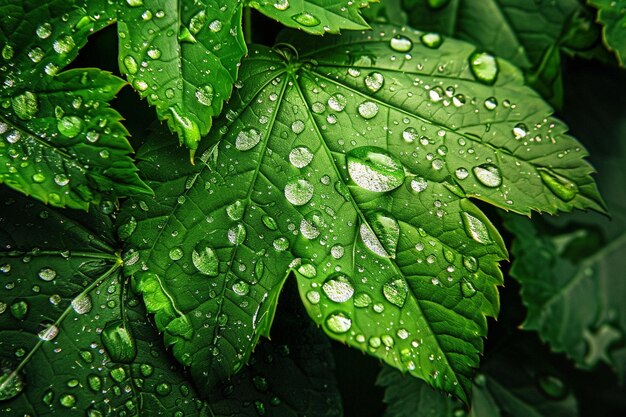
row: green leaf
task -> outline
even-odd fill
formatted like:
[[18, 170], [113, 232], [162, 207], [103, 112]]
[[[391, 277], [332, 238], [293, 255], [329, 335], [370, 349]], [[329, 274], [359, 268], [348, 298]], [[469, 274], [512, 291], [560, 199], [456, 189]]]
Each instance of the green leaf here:
[[418, 28], [437, 32], [469, 41], [481, 48], [510, 61], [525, 71], [528, 83], [558, 107], [562, 106], [562, 97], [561, 52], [583, 52], [592, 48], [599, 34], [593, 25], [591, 16], [578, 0], [541, 1], [513, 0], [455, 0], [434, 2], [438, 5], [433, 8], [431, 0], [413, 0], [404, 3], [409, 15], [409, 23]]
[[247, 5], [258, 10], [262, 13], [288, 27], [300, 29], [308, 33], [320, 35], [327, 33], [337, 34], [341, 29], [358, 30], [370, 28], [360, 14], [360, 10], [377, 0], [360, 0], [348, 2], [341, 0], [247, 0]]
[[2, 205], [0, 209], [0, 273], [4, 283], [0, 299], [0, 357], [2, 372], [0, 376], [0, 415], [87, 415], [93, 417], [123, 413], [138, 415], [207, 415], [196, 408], [193, 389], [176, 370], [172, 362], [155, 340], [158, 336], [146, 319], [145, 312], [138, 300], [129, 294], [121, 274], [121, 261], [117, 253], [110, 220], [95, 211], [89, 214], [61, 211], [27, 199], [6, 189], [0, 189]]
[[[77, 7], [71, 2], [51, 2], [40, 8], [39, 3], [5, 2], [0, 9], [4, 19], [0, 20], [2, 55], [0, 73], [4, 80], [0, 93], [2, 108], [0, 112], [0, 181], [15, 189], [55, 206], [87, 209], [89, 203], [98, 203], [106, 199], [146, 193], [150, 191], [138, 177], [131, 157], [132, 149], [126, 139], [127, 132], [120, 122], [121, 116], [107, 105], [125, 83], [120, 79], [98, 69], [74, 69], [56, 73], [75, 58], [78, 50], [86, 43], [87, 35], [111, 21], [102, 16], [99, 22], [88, 16], [87, 10]], [[24, 22], [39, 22], [39, 26], [25, 25]]]
[[[293, 49], [256, 47], [242, 65], [240, 84], [212, 135], [214, 145], [203, 153], [198, 167], [181, 167], [181, 156], [165, 146], [150, 145], [141, 152], [142, 170], [155, 190], [156, 198], [133, 201], [124, 208], [119, 222], [137, 221], [137, 229], [128, 240], [128, 252], [137, 260], [124, 271], [132, 277], [177, 358], [189, 366], [200, 386], [210, 386], [238, 371], [261, 334], [267, 336], [281, 284], [290, 272], [295, 270], [303, 302], [312, 318], [334, 338], [365, 351], [466, 400], [472, 368], [477, 367], [488, 317], [498, 312], [497, 286], [502, 278], [496, 263], [507, 256], [502, 240], [488, 219], [466, 196], [475, 196], [498, 206], [525, 213], [534, 208], [552, 212], [580, 207], [600, 208], [588, 165], [580, 158], [585, 154], [557, 120], [550, 118], [550, 108], [524, 84], [520, 73], [506, 62], [475, 53], [469, 44], [448, 39], [435, 49], [431, 38], [407, 28], [377, 26], [375, 31], [321, 39], [292, 34], [280, 40], [301, 47], [298, 61]], [[522, 122], [531, 127], [524, 138], [514, 139]], [[564, 180], [579, 185], [560, 188]]]
[[156, 0], [133, 2], [120, 2], [121, 8], [118, 15], [119, 63], [121, 72], [126, 75], [134, 88], [155, 107], [161, 120], [166, 120], [170, 129], [178, 134], [179, 141], [191, 150], [192, 159], [201, 139], [211, 128], [212, 118], [221, 112], [224, 101], [228, 99], [235, 81], [240, 60], [247, 51], [241, 27], [242, 13], [242, 1], [228, 2], [222, 6], [216, 2], [205, 0], [192, 2]]
[[597, 21], [603, 25], [603, 38], [604, 42], [609, 49], [615, 53], [621, 66], [626, 66], [626, 1], [622, 0], [588, 0], [588, 3], [598, 9]]
[[[481, 371], [475, 378], [472, 390], [471, 407], [467, 415], [474, 417], [499, 417], [503, 416], [520, 417], [573, 417], [578, 415], [576, 400], [564, 381], [553, 373], [544, 359], [521, 353], [516, 350], [508, 349], [486, 359], [481, 367]], [[382, 368], [376, 383], [385, 388], [384, 402], [388, 404], [384, 417], [409, 417], [418, 416], [445, 417], [466, 415], [461, 403], [434, 390], [422, 381], [412, 378], [408, 378], [395, 369], [386, 366]]]

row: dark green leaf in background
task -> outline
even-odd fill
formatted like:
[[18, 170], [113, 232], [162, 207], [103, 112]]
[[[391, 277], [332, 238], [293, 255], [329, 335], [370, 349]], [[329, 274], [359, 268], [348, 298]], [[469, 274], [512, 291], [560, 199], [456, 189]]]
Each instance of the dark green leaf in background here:
[[125, 83], [108, 73], [95, 69], [60, 71], [75, 58], [79, 49], [84, 46], [90, 33], [110, 23], [113, 19], [94, 2], [81, 8], [81, 2], [67, 1], [42, 2], [4, 1], [0, 9], [0, 75], [4, 80], [0, 89], [2, 108], [0, 112], [0, 181], [13, 188], [55, 206], [87, 209], [90, 202], [97, 203], [119, 197], [148, 193], [149, 189], [138, 177], [130, 155], [132, 150], [126, 138], [127, 132], [120, 122], [121, 116], [107, 105]]
[[626, 1], [622, 0], [588, 0], [588, 3], [598, 9], [598, 22], [604, 26], [603, 31], [603, 38], [605, 43], [610, 50], [614, 51], [622, 67], [626, 65]]
[[167, 120], [169, 128], [178, 134], [180, 142], [190, 149], [192, 159], [201, 138], [211, 129], [212, 117], [220, 113], [224, 102], [230, 95], [235, 81], [240, 60], [246, 52], [242, 29], [242, 0], [226, 2], [208, 0], [194, 1], [147, 0], [143, 1], [120, 1], [118, 29], [119, 43], [119, 64], [121, 72], [126, 75], [134, 88], [156, 108], [159, 119]]

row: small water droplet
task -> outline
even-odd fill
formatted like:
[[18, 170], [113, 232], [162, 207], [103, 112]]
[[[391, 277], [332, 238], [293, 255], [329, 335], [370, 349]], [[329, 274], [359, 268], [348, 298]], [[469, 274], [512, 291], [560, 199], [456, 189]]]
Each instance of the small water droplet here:
[[367, 119], [371, 119], [375, 117], [378, 113], [379, 112], [379, 108], [377, 104], [373, 102], [368, 100], [361, 103], [358, 107], [358, 112], [363, 118]]
[[398, 307], [402, 308], [406, 300], [408, 293], [408, 287], [406, 282], [404, 279], [399, 277], [391, 280], [384, 284], [383, 289], [383, 294], [386, 299], [391, 303]]
[[463, 279], [460, 284], [462, 296], [466, 298], [470, 298], [475, 295], [477, 291], [472, 283], [465, 279]]
[[339, 112], [343, 111], [347, 103], [347, 100], [344, 95], [340, 94], [341, 93], [336, 93], [329, 98], [327, 102], [328, 106], [333, 110]]
[[56, 325], [52, 324], [48, 324], [45, 329], [41, 330], [38, 334], [39, 338], [44, 341], [48, 341], [52, 340], [58, 335], [59, 331], [58, 327]]
[[214, 90], [212, 84], [206, 84], [198, 88], [195, 93], [195, 96], [199, 103], [205, 106], [211, 106], [214, 96]]
[[287, 200], [292, 204], [296, 206], [301, 206], [308, 203], [312, 199], [314, 192], [314, 187], [308, 180], [301, 178], [297, 178], [289, 181], [285, 186], [284, 190], [284, 194]]
[[371, 305], [372, 301], [371, 296], [368, 294], [363, 292], [358, 294], [354, 297], [354, 298], [353, 302], [355, 307], [360, 308], [365, 308]]
[[118, 237], [123, 241], [128, 240], [132, 235], [136, 229], [138, 223], [134, 216], [130, 216], [123, 224], [118, 227]]
[[208, 242], [204, 241], [201, 241], [196, 244], [192, 252], [192, 262], [194, 266], [200, 273], [213, 277], [218, 275], [219, 271], [219, 260], [215, 252]]
[[241, 280], [236, 282], [232, 285], [232, 289], [234, 293], [240, 296], [244, 296], [248, 294], [250, 289], [250, 285], [246, 282]]
[[463, 259], [463, 264], [466, 269], [470, 272], [475, 273], [478, 269], [478, 260], [473, 256], [464, 256]]
[[46, 22], [41, 25], [36, 29], [36, 33], [39, 38], [42, 39], [47, 39], [52, 33], [52, 28], [51, 24]]
[[310, 164], [313, 159], [313, 153], [308, 147], [304, 146], [300, 146], [293, 148], [289, 154], [289, 159], [292, 165], [298, 168], [303, 168]]
[[440, 47], [442, 44], [444, 39], [443, 38], [440, 34], [430, 32], [432, 33], [424, 33], [420, 38], [421, 42], [427, 47], [432, 49], [436, 49]]
[[74, 298], [71, 302], [71, 306], [77, 314], [85, 314], [90, 312], [92, 308], [92, 302], [90, 297], [88, 293], [83, 293]]
[[259, 143], [261, 139], [261, 133], [257, 130], [253, 128], [251, 128], [244, 130], [240, 131], [236, 138], [235, 148], [241, 151], [246, 151], [251, 149], [255, 147]]
[[298, 272], [302, 275], [307, 278], [315, 278], [317, 275], [317, 271], [314, 265], [309, 263], [302, 263], [298, 268]]
[[465, 230], [468, 236], [477, 242], [483, 244], [487, 244], [491, 242], [491, 238], [487, 226], [481, 220], [466, 212], [462, 212], [462, 217]]
[[289, 241], [284, 237], [280, 237], [275, 239], [272, 243], [272, 245], [276, 251], [281, 252], [286, 251], [289, 247]]
[[412, 179], [410, 184], [412, 189], [416, 192], [418, 192], [418, 193], [423, 191], [428, 187], [428, 183], [426, 179], [422, 177], [417, 177], [414, 179]]
[[53, 269], [49, 267], [43, 267], [45, 268], [41, 268], [38, 274], [39, 278], [45, 281], [51, 281], [55, 279], [57, 275], [57, 272]]
[[236, 221], [241, 220], [244, 214], [245, 207], [244, 203], [240, 200], [238, 200], [233, 203], [229, 205], [226, 207], [226, 211], [228, 216], [231, 220]]
[[57, 124], [57, 128], [61, 134], [69, 138], [73, 138], [77, 136], [82, 130], [83, 126], [83, 121], [79, 118], [75, 116], [65, 116], [58, 120]]
[[486, 163], [475, 167], [472, 170], [475, 176], [480, 183], [487, 187], [492, 188], [499, 187], [502, 183], [502, 177], [501, 173], [499, 169], [496, 165], [490, 163]]
[[0, 364], [0, 401], [3, 401], [11, 399], [19, 395], [25, 387], [25, 383], [21, 373], [15, 371], [12, 366], [9, 366], [9, 363], [3, 360]]
[[303, 26], [308, 27], [312, 27], [320, 24], [320, 20], [315, 16], [307, 12], [303, 12], [292, 16], [292, 19]]
[[367, 190], [377, 192], [385, 192], [390, 191], [400, 186], [403, 182], [405, 177], [404, 168], [401, 162], [397, 158], [381, 148], [367, 146], [354, 149], [347, 154], [347, 166], [349, 175], [354, 182], [361, 187]]
[[412, 41], [408, 38], [401, 35], [397, 35], [390, 39], [390, 48], [398, 52], [408, 52], [412, 49], [413, 45]]
[[341, 312], [337, 312], [329, 315], [326, 319], [326, 324], [329, 330], [334, 333], [338, 334], [342, 334], [348, 332], [352, 324], [352, 320], [348, 316]]
[[168, 252], [169, 258], [173, 261], [177, 261], [179, 260], [183, 257], [184, 253], [181, 247], [175, 247], [171, 249], [170, 248], [169, 254]]
[[489, 85], [493, 85], [497, 78], [499, 71], [499, 67], [497, 59], [491, 54], [484, 52], [474, 51], [469, 58], [470, 68], [475, 78], [480, 82]]
[[227, 235], [229, 242], [233, 245], [238, 245], [242, 244], [245, 240], [247, 233], [245, 226], [241, 223], [240, 223], [228, 229]]
[[372, 72], [364, 78], [364, 83], [369, 90], [374, 93], [380, 90], [384, 84], [384, 76], [379, 72]]
[[457, 179], [462, 180], [466, 179], [469, 175], [469, 171], [465, 168], [464, 167], [460, 167], [455, 170], [455, 175]]

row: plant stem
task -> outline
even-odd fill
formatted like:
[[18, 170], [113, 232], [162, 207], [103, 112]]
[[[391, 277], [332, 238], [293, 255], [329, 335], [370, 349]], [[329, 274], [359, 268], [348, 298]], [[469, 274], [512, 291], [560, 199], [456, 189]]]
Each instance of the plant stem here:
[[251, 8], [249, 7], [245, 7], [243, 11], [243, 22], [244, 38], [247, 44], [251, 44], [252, 42], [252, 19]]

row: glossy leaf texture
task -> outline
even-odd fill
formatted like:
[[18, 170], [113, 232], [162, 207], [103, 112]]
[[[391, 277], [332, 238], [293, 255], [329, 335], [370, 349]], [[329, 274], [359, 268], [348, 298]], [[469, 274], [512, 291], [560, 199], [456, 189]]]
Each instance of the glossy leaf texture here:
[[561, 67], [562, 53], [591, 55], [598, 44], [599, 30], [593, 23], [593, 15], [577, 0], [541, 1], [511, 0], [452, 0], [446, 1], [410, 0], [403, 3], [409, 15], [409, 23], [422, 30], [428, 30], [470, 41], [482, 49], [488, 51], [508, 60], [523, 69], [528, 83], [547, 99], [558, 107], [562, 106], [563, 92]]
[[626, 66], [626, 1], [622, 0], [588, 0], [588, 3], [598, 9], [598, 14], [597, 19], [599, 23], [603, 25], [603, 39], [608, 48], [615, 53], [621, 66]]
[[247, 0], [247, 5], [276, 20], [287, 27], [296, 28], [312, 34], [321, 35], [325, 33], [338, 34], [342, 29], [353, 30], [361, 30], [369, 27], [360, 14], [361, 9], [368, 7], [375, 0], [358, 0], [354, 1], [340, 0]]
[[434, 390], [420, 380], [409, 378], [392, 368], [386, 366], [381, 370], [376, 384], [385, 388], [384, 402], [388, 405], [383, 417], [409, 417], [418, 416], [441, 417], [502, 417], [506, 416], [515, 417], [574, 417], [578, 415], [576, 399], [563, 379], [550, 370], [550, 365], [541, 359], [509, 348], [485, 359], [474, 381], [472, 389], [471, 408], [466, 411], [461, 403]]
[[[125, 82], [106, 72], [95, 69], [60, 71], [73, 60], [91, 32], [109, 24], [111, 20], [94, 2], [82, 8], [79, 2], [50, 2], [44, 5], [39, 2], [5, 1], [0, 8], [0, 43], [2, 50], [0, 61], [0, 75], [3, 80], [0, 97], [3, 104], [0, 113], [0, 181], [13, 188], [55, 206], [87, 209], [90, 203], [98, 203], [120, 197], [151, 192], [139, 178], [131, 157], [132, 149], [126, 138], [128, 134], [120, 122], [121, 116], [108, 105]], [[90, 13], [98, 14], [100, 20], [91, 17]]]
[[58, 415], [95, 417], [123, 413], [130, 415], [160, 415], [164, 414], [199, 415], [192, 388], [176, 370], [164, 351], [154, 339], [158, 337], [146, 319], [146, 314], [138, 299], [129, 294], [129, 287], [124, 283], [110, 219], [93, 210], [90, 215], [56, 210], [5, 189], [0, 190], [2, 205], [0, 209], [0, 275], [5, 283], [0, 296], [0, 359], [2, 363], [0, 382], [0, 413], [8, 415]]
[[178, 134], [179, 141], [191, 150], [192, 159], [201, 138], [211, 129], [212, 118], [221, 112], [224, 101], [228, 99], [235, 81], [240, 60], [246, 52], [242, 29], [242, 0], [226, 2], [207, 0], [193, 2], [185, 1], [147, 0], [121, 2], [118, 15], [119, 59], [120, 69], [140, 95], [154, 105], [161, 120], [166, 120], [170, 129]]

